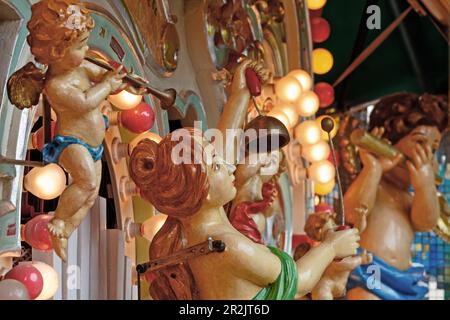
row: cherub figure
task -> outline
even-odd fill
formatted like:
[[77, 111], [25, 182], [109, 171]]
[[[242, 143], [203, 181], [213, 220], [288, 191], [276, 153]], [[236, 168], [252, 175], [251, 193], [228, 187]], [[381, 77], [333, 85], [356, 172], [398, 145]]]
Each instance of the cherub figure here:
[[[340, 260], [335, 260], [328, 266], [319, 282], [314, 288], [311, 293], [312, 300], [331, 300], [344, 297], [346, 294], [346, 288], [350, 273], [357, 267], [371, 263], [373, 257], [364, 250], [361, 255], [350, 256]], [[305, 231], [308, 236], [315, 241], [320, 242], [326, 238], [327, 234], [335, 232], [338, 227], [335, 222], [336, 214], [328, 211], [312, 213], [308, 218], [305, 225]], [[355, 228], [360, 231], [364, 231], [365, 227], [364, 219], [367, 211], [367, 207], [358, 208], [360, 218], [358, 220], [360, 229]], [[296, 249], [296, 253], [295, 258], [299, 258], [306, 254], [309, 248], [303, 244], [300, 248]]]
[[380, 157], [364, 149], [359, 150], [363, 168], [345, 194], [345, 204], [348, 222], [352, 224], [357, 223], [357, 209], [363, 204], [367, 204], [367, 228], [361, 235], [361, 247], [374, 254], [374, 264], [380, 271], [382, 276], [377, 285], [371, 286], [368, 278], [372, 274], [366, 270], [366, 266], [355, 269], [350, 277], [348, 299], [384, 299], [389, 300], [424, 299], [428, 291], [424, 283], [424, 266], [412, 264], [410, 248], [416, 231], [431, 231], [436, 225], [440, 214], [440, 210], [435, 181], [435, 175], [437, 164], [434, 158], [434, 153], [439, 146], [443, 132], [449, 128], [449, 111], [447, 98], [443, 96], [421, 95], [402, 93], [384, 98], [376, 105], [370, 119], [370, 129], [375, 136], [388, 140], [399, 152], [395, 158]]
[[274, 210], [274, 203], [277, 196], [277, 192], [275, 179], [279, 173], [280, 163], [282, 160], [282, 153], [279, 149], [274, 151], [257, 155], [257, 161], [253, 163], [247, 158], [243, 164], [238, 165], [235, 174], [236, 178], [235, 185], [237, 192], [236, 196], [232, 203], [229, 218], [232, 225], [242, 233], [257, 243], [263, 243], [263, 237], [266, 226], [266, 219], [271, 215], [279, 213]]
[[78, 227], [97, 197], [101, 178], [101, 160], [103, 149], [102, 143], [105, 135], [106, 122], [99, 108], [100, 104], [113, 92], [125, 88], [122, 79], [125, 75], [120, 69], [114, 72], [107, 72], [84, 60], [88, 47], [89, 34], [94, 27], [94, 21], [82, 4], [74, 0], [44, 0], [32, 5], [32, 16], [27, 26], [30, 32], [27, 39], [36, 61], [47, 66], [43, 94], [57, 115], [57, 120], [54, 140], [45, 146], [43, 151], [44, 161], [48, 163], [58, 163], [72, 176], [72, 182], [61, 195], [53, 220], [49, 223], [48, 228], [51, 234], [54, 249], [64, 262], [67, 258], [66, 250], [68, 239], [74, 230]]

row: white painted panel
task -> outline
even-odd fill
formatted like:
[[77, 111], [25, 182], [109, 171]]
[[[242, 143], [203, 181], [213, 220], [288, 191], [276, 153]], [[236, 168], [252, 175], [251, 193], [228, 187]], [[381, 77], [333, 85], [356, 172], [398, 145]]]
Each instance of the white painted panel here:
[[90, 245], [90, 263], [89, 286], [90, 293], [89, 300], [99, 300], [99, 264], [100, 236], [100, 202], [99, 197], [95, 203], [91, 210], [90, 219]]
[[108, 269], [107, 254], [108, 249], [107, 246], [107, 241], [106, 218], [106, 199], [99, 197], [99, 259], [99, 273], [98, 277], [99, 297], [100, 300], [108, 300], [108, 287], [107, 276], [109, 268]]
[[124, 273], [125, 269], [124, 252], [124, 240], [123, 231], [115, 229], [107, 230], [108, 240], [108, 300], [124, 300]]
[[90, 240], [91, 236], [90, 223], [90, 216], [92, 213], [92, 209], [85, 218], [82, 222], [78, 230], [78, 244], [77, 251], [78, 263], [81, 272], [80, 277], [80, 290], [78, 290], [78, 300], [89, 300], [90, 296], [89, 297], [90, 284], [89, 286], [90, 268]]
[[69, 239], [68, 244], [68, 251], [67, 263], [63, 263], [63, 277], [65, 280], [63, 286], [63, 300], [77, 300], [77, 292], [80, 287], [80, 282], [81, 270], [78, 264], [77, 254], [78, 240], [78, 230], [75, 230]]
[[132, 262], [131, 258], [125, 256], [125, 268], [124, 273], [125, 271], [124, 278], [124, 299], [127, 300], [131, 300], [132, 298], [132, 284], [133, 286], [132, 279]]

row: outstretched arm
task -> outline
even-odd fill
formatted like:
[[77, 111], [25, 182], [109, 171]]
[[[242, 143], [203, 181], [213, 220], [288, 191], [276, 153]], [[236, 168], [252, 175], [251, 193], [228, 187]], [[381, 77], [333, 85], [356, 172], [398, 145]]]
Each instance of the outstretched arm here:
[[108, 72], [104, 80], [85, 91], [83, 91], [75, 86], [67, 79], [64, 78], [60, 79], [51, 79], [46, 86], [45, 92], [51, 104], [63, 108], [72, 110], [76, 112], [86, 112], [98, 108], [101, 102], [102, 102], [114, 91], [118, 89], [122, 86], [122, 79], [126, 74], [119, 74], [120, 70], [117, 72]]
[[237, 149], [239, 146], [241, 135], [227, 135], [226, 133], [227, 129], [242, 129], [247, 113], [248, 106], [251, 98], [249, 90], [247, 87], [245, 73], [248, 67], [254, 69], [260, 78], [260, 82], [265, 82], [268, 77], [267, 71], [259, 64], [248, 59], [240, 63], [234, 74], [230, 90], [231, 94], [224, 107], [224, 109], [218, 123], [217, 129], [220, 130], [224, 138], [223, 153], [222, 152], [223, 158], [227, 160], [227, 162], [235, 164], [237, 160]]

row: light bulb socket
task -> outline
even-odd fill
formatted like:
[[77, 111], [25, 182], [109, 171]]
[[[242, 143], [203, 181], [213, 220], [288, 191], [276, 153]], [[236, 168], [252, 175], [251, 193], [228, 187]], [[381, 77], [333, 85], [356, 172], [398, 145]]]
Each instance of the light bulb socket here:
[[112, 142], [111, 146], [111, 150], [112, 158], [115, 164], [118, 164], [122, 159], [126, 158], [129, 154], [129, 145], [125, 143], [121, 142], [119, 138], [115, 137]]
[[142, 236], [142, 224], [140, 223], [136, 223], [130, 218], [126, 218], [124, 226], [124, 229], [127, 243], [128, 242], [130, 242], [135, 238], [139, 236]]
[[127, 177], [122, 177], [120, 180], [119, 191], [120, 199], [125, 202], [129, 200], [131, 197], [136, 196], [140, 194], [140, 190], [139, 189], [134, 182]]

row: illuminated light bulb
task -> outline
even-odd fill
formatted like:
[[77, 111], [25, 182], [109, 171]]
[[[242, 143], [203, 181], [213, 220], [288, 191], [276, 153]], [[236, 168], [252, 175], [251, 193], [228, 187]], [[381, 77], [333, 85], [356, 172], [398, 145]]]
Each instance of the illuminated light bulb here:
[[326, 49], [323, 48], [313, 49], [312, 57], [313, 67], [314, 73], [319, 74], [326, 74], [332, 69], [334, 61], [332, 54]]
[[308, 9], [313, 10], [317, 10], [324, 7], [327, 1], [328, 0], [307, 0], [307, 3]]
[[293, 127], [297, 124], [298, 120], [298, 114], [297, 114], [295, 106], [292, 104], [282, 102], [278, 104], [274, 110], [275, 112], [280, 111], [286, 115], [289, 121], [289, 127]]
[[32, 169], [25, 177], [24, 182], [25, 189], [27, 190], [37, 197], [44, 200], [51, 200], [59, 197], [66, 187], [66, 176], [62, 168], [56, 164], [50, 164], [46, 166], [41, 168], [37, 167]]
[[292, 76], [296, 78], [301, 84], [303, 92], [304, 91], [308, 91], [312, 89], [313, 83], [312, 79], [308, 72], [305, 71], [300, 69], [296, 69], [298, 70], [294, 70], [289, 73], [288, 76]]
[[319, 106], [321, 108], [325, 108], [329, 106], [333, 103], [335, 99], [335, 94], [334, 89], [330, 84], [323, 82], [321, 82], [316, 84], [314, 88], [314, 92], [316, 93], [319, 98], [320, 103]]
[[11, 279], [8, 279], [0, 281], [0, 300], [30, 300], [29, 294], [26, 286], [19, 281], [17, 280]]
[[314, 192], [318, 195], [325, 196], [332, 192], [334, 190], [335, 186], [335, 180], [331, 180], [330, 182], [323, 184], [316, 182], [314, 184]]
[[327, 160], [329, 156], [331, 151], [330, 146], [326, 142], [322, 140], [317, 143], [310, 146], [308, 146], [302, 150], [302, 156], [307, 160], [310, 162], [318, 162], [323, 160]]
[[317, 95], [312, 91], [307, 91], [300, 97], [297, 103], [297, 111], [300, 116], [307, 117], [314, 115], [318, 110], [319, 108], [319, 99]]
[[142, 100], [142, 96], [133, 94], [125, 90], [124, 90], [119, 93], [115, 95], [110, 95], [107, 100], [117, 108], [121, 110], [128, 110], [136, 108], [141, 102]]
[[312, 120], [302, 122], [299, 126], [296, 127], [295, 132], [295, 137], [300, 144], [304, 147], [315, 144], [319, 142], [321, 138], [321, 130], [320, 126], [316, 122]]
[[269, 111], [268, 116], [273, 117], [277, 119], [282, 122], [285, 127], [289, 130], [291, 128], [290, 123], [290, 121], [287, 115], [282, 111], [276, 108], [270, 112]]
[[59, 277], [56, 271], [49, 265], [39, 261], [32, 261], [30, 264], [38, 270], [39, 270], [43, 278], [43, 287], [41, 292], [35, 300], [48, 300], [52, 298], [56, 293], [58, 289], [59, 285]]
[[296, 78], [292, 76], [287, 76], [278, 80], [275, 85], [275, 91], [278, 98], [285, 102], [294, 102], [299, 99], [302, 93], [302, 86], [300, 82]]
[[141, 228], [141, 235], [151, 242], [156, 234], [162, 227], [167, 219], [167, 215], [159, 213], [142, 223]]
[[311, 31], [312, 39], [314, 43], [320, 43], [325, 41], [329, 38], [331, 31], [330, 25], [327, 20], [321, 17], [315, 17], [310, 20], [311, 27]]
[[316, 182], [323, 184], [325, 184], [333, 180], [334, 180], [336, 172], [335, 168], [332, 163], [327, 160], [323, 160], [312, 164], [309, 168], [309, 176]]
[[330, 133], [332, 139], [335, 137], [338, 131], [338, 126], [336, 122], [332, 117], [325, 115], [324, 115], [317, 118], [316, 121], [320, 127], [321, 131], [321, 139], [328, 141], [328, 133], [321, 128], [321, 120], [327, 117], [333, 120], [334, 124], [334, 128], [333, 129]]
[[129, 144], [128, 148], [128, 152], [130, 156], [133, 150], [141, 141], [145, 139], [149, 139], [157, 143], [158, 143], [163, 139], [159, 135], [152, 132], [148, 132], [141, 134], [133, 139]]

